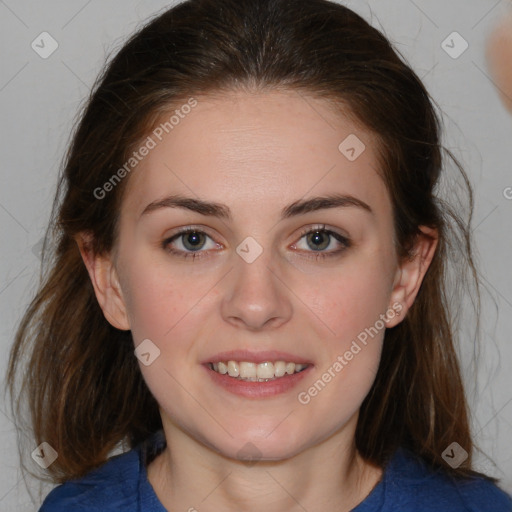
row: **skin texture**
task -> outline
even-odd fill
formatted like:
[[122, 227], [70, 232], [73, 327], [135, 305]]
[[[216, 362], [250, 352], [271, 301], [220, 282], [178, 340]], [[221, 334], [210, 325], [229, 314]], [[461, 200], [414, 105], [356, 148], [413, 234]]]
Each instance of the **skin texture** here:
[[[384, 328], [306, 405], [299, 403], [297, 393], [308, 389], [350, 346], [359, 333], [372, 326], [395, 304], [400, 303], [401, 313], [387, 322], [389, 328], [401, 321], [414, 300], [437, 245], [435, 232], [425, 228], [414, 257], [400, 265], [394, 249], [391, 201], [378, 172], [374, 138], [347, 118], [330, 110], [326, 102], [291, 91], [262, 93], [235, 92], [219, 96], [197, 97], [198, 105], [154, 148], [131, 175], [121, 209], [119, 238], [112, 255], [100, 257], [87, 252], [83, 237], [77, 239], [106, 319], [120, 329], [131, 329], [135, 345], [148, 338], [160, 349], [160, 355], [150, 366], [139, 365], [147, 384], [159, 403], [168, 447], [148, 468], [149, 480], [167, 510], [267, 510], [349, 510], [365, 498], [378, 481], [383, 471], [363, 461], [355, 449], [354, 437], [359, 408], [374, 380], [380, 358]], [[224, 350], [282, 350], [305, 358], [315, 365], [309, 375], [292, 391], [262, 400], [238, 397], [214, 384], [199, 363]], [[141, 215], [147, 204], [176, 193], [226, 204], [232, 211], [232, 220], [220, 219], [177, 208], [163, 208]], [[334, 193], [353, 195], [367, 203], [374, 213], [355, 206], [319, 210], [281, 221], [280, 210], [294, 201]], [[181, 227], [192, 226], [207, 233], [202, 258], [184, 259], [161, 247]], [[351, 244], [336, 256], [317, 260], [314, 242], [301, 232], [320, 225], [351, 239]], [[366, 145], [365, 151], [352, 163], [337, 148], [349, 134], [356, 134]], [[252, 263], [245, 262], [235, 249], [249, 235], [263, 247], [263, 253]], [[238, 453], [248, 442], [258, 448], [259, 462], [248, 465]], [[344, 247], [332, 237], [324, 253]], [[170, 244], [177, 250], [186, 251], [182, 236]]]
[[487, 56], [492, 74], [496, 85], [497, 86], [502, 100], [509, 112], [512, 113], [512, 12], [496, 27], [489, 39], [487, 49]]

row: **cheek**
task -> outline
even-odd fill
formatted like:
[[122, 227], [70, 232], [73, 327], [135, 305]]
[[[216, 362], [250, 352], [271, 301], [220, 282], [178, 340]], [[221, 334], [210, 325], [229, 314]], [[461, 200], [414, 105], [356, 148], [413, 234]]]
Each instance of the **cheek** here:
[[124, 278], [122, 285], [133, 338], [136, 344], [143, 339], [161, 340], [170, 332], [181, 317], [186, 313], [185, 309], [188, 302], [186, 289], [183, 285], [183, 279], [173, 274], [165, 273], [155, 262], [146, 260], [142, 255], [133, 254], [123, 267]]
[[[331, 334], [321, 336], [322, 344], [320, 367], [323, 382], [328, 381], [326, 393], [322, 392], [323, 398], [318, 401], [316, 407], [329, 407], [329, 403], [335, 403], [341, 399], [344, 413], [353, 413], [360, 405], [372, 385], [380, 363], [382, 344], [386, 326], [383, 317], [391, 319], [394, 315], [389, 306], [392, 285], [390, 267], [391, 260], [377, 258], [374, 250], [366, 253], [360, 253], [352, 259], [348, 259], [336, 270], [324, 276], [316, 275], [316, 293], [310, 290], [311, 301], [317, 315], [329, 328]], [[309, 284], [312, 288], [313, 279]]]
[[317, 296], [316, 306], [318, 316], [330, 327], [331, 335], [322, 337], [320, 354], [322, 355], [315, 381], [302, 388], [298, 397], [299, 403], [315, 410], [315, 415], [328, 418], [324, 423], [324, 428], [333, 431], [357, 412], [372, 386], [380, 363], [383, 337], [385, 333], [385, 323], [381, 316], [389, 315], [388, 303], [390, 292], [390, 286], [383, 267], [360, 260], [359, 264], [351, 266], [329, 279], [321, 279], [322, 293]]
[[181, 303], [179, 295], [171, 291], [166, 282], [155, 278], [153, 273], [142, 270], [132, 269], [128, 286], [128, 313], [133, 337], [136, 342], [143, 338], [160, 339], [166, 330], [172, 327], [173, 318], [178, 314], [177, 305]]
[[339, 270], [322, 277], [316, 276], [315, 290], [309, 292], [313, 306], [331, 328], [333, 336], [342, 342], [357, 335], [366, 328], [373, 326], [381, 314], [385, 313], [388, 307], [391, 291], [391, 285], [390, 274], [383, 262], [374, 257], [362, 258], [355, 258], [346, 265], [340, 265]]
[[123, 291], [127, 299], [126, 304], [133, 340], [136, 345], [145, 339], [151, 339], [162, 351], [162, 361], [168, 358], [173, 367], [176, 363], [176, 357], [193, 360], [198, 347], [190, 340], [197, 340], [199, 327], [204, 324], [206, 318], [210, 318], [219, 293], [213, 288], [219, 278], [215, 272], [206, 273], [190, 268], [185, 271], [181, 268], [171, 268], [167, 262], [145, 259], [143, 254], [138, 256], [134, 255], [124, 268], [127, 279], [123, 282]]

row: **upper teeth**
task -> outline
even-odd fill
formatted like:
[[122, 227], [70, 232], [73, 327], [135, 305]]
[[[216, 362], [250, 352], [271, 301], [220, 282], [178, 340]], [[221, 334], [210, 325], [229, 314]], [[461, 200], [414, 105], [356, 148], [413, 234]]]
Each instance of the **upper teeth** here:
[[278, 361], [274, 362], [265, 362], [258, 364], [251, 362], [239, 362], [230, 360], [226, 362], [212, 363], [213, 369], [219, 373], [223, 374], [227, 374], [232, 377], [237, 377], [254, 381], [262, 379], [270, 379], [301, 371], [308, 365], [306, 364], [298, 364], [291, 362]]

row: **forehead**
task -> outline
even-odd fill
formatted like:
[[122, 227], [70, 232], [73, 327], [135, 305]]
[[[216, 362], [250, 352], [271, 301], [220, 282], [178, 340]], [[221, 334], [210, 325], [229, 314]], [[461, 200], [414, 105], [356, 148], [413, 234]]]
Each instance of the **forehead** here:
[[[376, 138], [341, 113], [333, 111], [326, 101], [293, 91], [281, 92], [273, 91], [255, 93], [235, 92], [219, 96], [196, 97], [197, 104], [191, 109], [184, 109], [174, 116], [175, 110], [165, 113], [149, 135], [152, 147], [130, 175], [123, 207], [140, 213], [148, 203], [171, 193], [179, 193], [230, 204], [233, 210], [250, 208], [254, 211], [266, 211], [275, 205], [276, 213], [284, 205], [304, 197], [335, 192], [351, 194], [370, 204], [376, 211], [389, 209], [389, 200], [385, 186], [378, 173]], [[168, 122], [173, 115], [172, 124]]]

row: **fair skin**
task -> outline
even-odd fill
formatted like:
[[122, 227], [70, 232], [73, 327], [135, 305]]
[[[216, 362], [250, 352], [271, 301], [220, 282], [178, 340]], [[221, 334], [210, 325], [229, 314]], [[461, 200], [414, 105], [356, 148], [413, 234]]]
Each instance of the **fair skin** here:
[[[381, 329], [307, 405], [297, 401], [298, 393], [309, 389], [365, 329], [372, 326], [396, 303], [402, 308], [399, 315], [386, 316], [386, 328], [400, 323], [413, 302], [436, 247], [435, 232], [424, 227], [413, 258], [399, 263], [393, 243], [392, 209], [388, 192], [379, 175], [375, 144], [371, 136], [343, 115], [335, 114], [323, 100], [292, 92], [235, 92], [222, 96], [197, 97], [198, 105], [149, 153], [130, 177], [121, 208], [119, 237], [112, 255], [98, 256], [87, 251], [83, 236], [77, 240], [106, 319], [120, 329], [130, 329], [136, 346], [149, 338], [161, 352], [150, 366], [139, 364], [145, 381], [159, 404], [168, 448], [148, 466], [148, 478], [163, 505], [170, 511], [195, 509], [203, 511], [349, 511], [369, 494], [382, 476], [382, 469], [365, 462], [356, 450], [354, 440], [359, 409], [375, 378], [385, 329]], [[286, 351], [312, 362], [307, 375], [290, 391], [263, 398], [241, 397], [216, 384], [201, 363], [220, 352], [237, 349]], [[367, 204], [372, 211], [355, 205], [315, 210], [281, 219], [281, 210], [295, 201], [335, 194], [349, 195]], [[173, 194], [224, 204], [232, 211], [230, 220], [174, 207], [144, 208]], [[163, 248], [162, 242], [174, 236], [178, 227], [193, 226], [206, 234], [200, 257], [186, 259], [169, 252], [169, 248], [192, 254], [190, 237], [180, 236]], [[350, 162], [337, 147], [349, 134], [356, 134], [367, 146], [358, 158]], [[250, 235], [264, 250], [251, 264], [237, 254], [237, 246]], [[320, 225], [351, 240], [347, 247], [330, 235], [315, 241], [301, 233]], [[249, 442], [257, 451], [257, 462], [249, 465], [239, 454]], [[339, 254], [316, 260], [317, 252], [332, 253]]]

